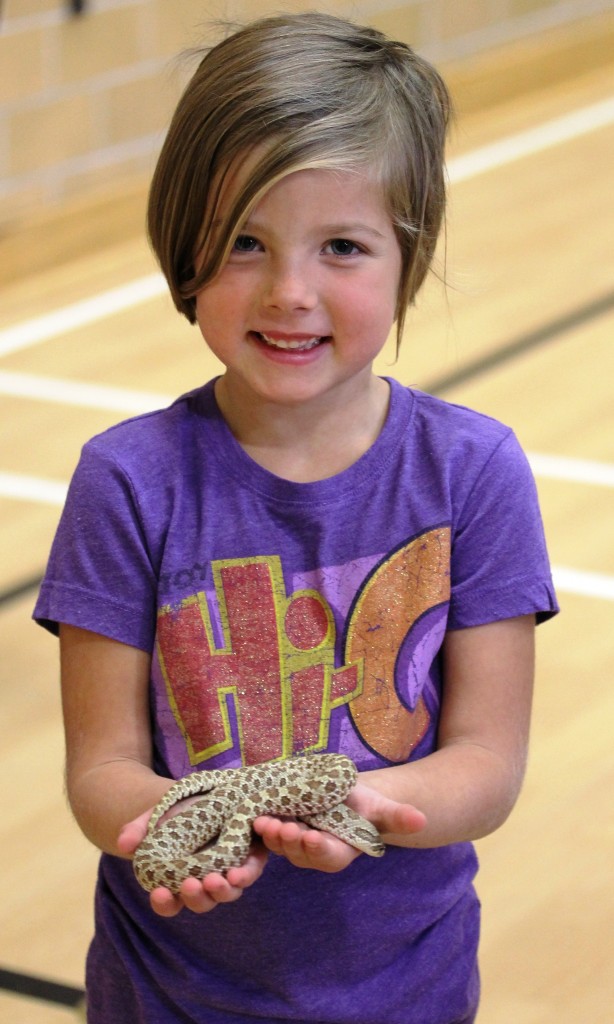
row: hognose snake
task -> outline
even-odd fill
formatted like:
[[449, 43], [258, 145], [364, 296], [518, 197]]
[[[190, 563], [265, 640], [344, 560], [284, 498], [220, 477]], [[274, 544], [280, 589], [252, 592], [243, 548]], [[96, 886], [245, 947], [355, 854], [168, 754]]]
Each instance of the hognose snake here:
[[[298, 819], [315, 828], [332, 833], [370, 856], [379, 857], [386, 850], [375, 827], [343, 803], [356, 781], [357, 771], [353, 762], [341, 754], [313, 754], [240, 768], [194, 772], [176, 782], [155, 807], [150, 819], [147, 834], [135, 853], [133, 867], [140, 885], [147, 891], [163, 886], [177, 893], [184, 879], [191, 876], [202, 879], [209, 871], [223, 872], [244, 862], [249, 852], [252, 836], [251, 823], [260, 814], [281, 815]], [[194, 794], [200, 797], [187, 808], [159, 824], [164, 813], [181, 800]]]

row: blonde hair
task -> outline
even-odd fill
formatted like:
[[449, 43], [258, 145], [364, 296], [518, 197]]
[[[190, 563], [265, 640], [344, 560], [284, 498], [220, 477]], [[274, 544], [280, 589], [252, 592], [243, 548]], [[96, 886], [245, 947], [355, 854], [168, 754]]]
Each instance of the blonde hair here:
[[[400, 247], [402, 266], [396, 313], [398, 341], [406, 314], [431, 264], [445, 209], [444, 143], [450, 115], [449, 92], [437, 71], [406, 44], [390, 40], [380, 32], [320, 12], [264, 18], [239, 29], [205, 53], [179, 101], [154, 172], [148, 205], [148, 228], [151, 242], [177, 307], [192, 324], [195, 320], [195, 296], [221, 269], [235, 235], [256, 203], [277, 180], [299, 169], [322, 167], [365, 172], [380, 182]], [[218, 205], [225, 178], [248, 151], [261, 151], [236, 201], [220, 221]]]

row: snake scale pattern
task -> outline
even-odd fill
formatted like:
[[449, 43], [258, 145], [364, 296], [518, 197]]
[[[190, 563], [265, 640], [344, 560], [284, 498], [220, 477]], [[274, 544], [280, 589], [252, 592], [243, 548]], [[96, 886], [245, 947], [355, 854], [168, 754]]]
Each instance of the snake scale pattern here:
[[[195, 772], [177, 781], [154, 808], [145, 837], [135, 853], [133, 863], [136, 878], [147, 892], [161, 885], [177, 894], [184, 879], [191, 876], [201, 879], [210, 871], [223, 873], [233, 866], [240, 866], [248, 856], [252, 838], [252, 822], [258, 815], [267, 814], [296, 818], [314, 828], [329, 832], [370, 856], [379, 857], [385, 852], [385, 847], [375, 827], [343, 803], [356, 781], [357, 771], [353, 762], [341, 754], [311, 754], [285, 760], [232, 769]], [[159, 823], [164, 814], [178, 802], [190, 796], [199, 796], [188, 808]]]

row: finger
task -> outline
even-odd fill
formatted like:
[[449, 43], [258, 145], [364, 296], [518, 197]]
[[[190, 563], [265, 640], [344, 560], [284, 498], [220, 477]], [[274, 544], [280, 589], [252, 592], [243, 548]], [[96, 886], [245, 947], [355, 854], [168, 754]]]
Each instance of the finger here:
[[152, 811], [148, 810], [132, 821], [125, 824], [120, 831], [117, 842], [117, 846], [120, 853], [127, 856], [133, 854], [146, 835], [151, 812]]
[[248, 887], [258, 880], [262, 874], [266, 865], [268, 858], [268, 851], [260, 840], [253, 843], [249, 854], [246, 860], [242, 865], [229, 869], [225, 875], [230, 885], [242, 890]]
[[255, 832], [261, 839], [267, 849], [279, 855], [283, 855], [283, 843], [281, 837], [281, 829], [283, 822], [277, 818], [263, 815], [257, 817], [253, 823], [253, 828]]
[[425, 815], [411, 804], [403, 804], [384, 798], [377, 808], [369, 817], [372, 822], [383, 837], [391, 835], [411, 835], [421, 831], [426, 826], [427, 820]]
[[263, 871], [269, 854], [260, 843], [253, 845], [247, 859], [243, 865], [229, 870], [226, 876], [216, 872], [210, 872], [200, 881], [194, 878], [186, 878], [180, 887], [180, 895], [186, 907], [193, 912], [198, 913], [208, 912], [219, 904], [234, 902], [242, 895], [243, 891], [259, 878]]
[[180, 895], [186, 907], [194, 913], [205, 913], [210, 911], [220, 904], [234, 901], [241, 895], [241, 891], [231, 886], [223, 876], [218, 873], [210, 873], [201, 880], [194, 878], [188, 878], [181, 884]]
[[150, 904], [154, 912], [160, 916], [169, 918], [177, 915], [183, 907], [183, 901], [172, 893], [167, 888], [159, 887], [150, 892]]
[[340, 839], [328, 833], [310, 828], [302, 822], [286, 821], [266, 816], [261, 816], [252, 823], [255, 831], [260, 834], [267, 848], [273, 852], [286, 858], [296, 867], [317, 869], [327, 872], [336, 872], [342, 870], [358, 856], [359, 852]]
[[414, 834], [425, 828], [427, 820], [426, 816], [419, 810], [412, 805], [397, 803], [390, 800], [390, 805], [383, 808], [380, 819], [375, 823], [381, 833], [406, 834]]
[[[295, 821], [285, 821], [275, 818], [264, 817], [257, 827], [263, 842], [268, 850], [287, 859], [294, 865], [300, 867], [309, 867], [310, 863], [306, 854], [309, 850], [318, 849], [323, 840], [324, 834], [308, 828], [306, 824]], [[308, 835], [307, 846], [303, 844]]]
[[329, 873], [334, 873], [343, 870], [359, 856], [360, 852], [344, 841], [330, 834], [313, 830], [304, 833], [302, 841], [304, 852], [308, 862], [307, 866]]
[[347, 801], [349, 806], [372, 822], [381, 834], [412, 834], [420, 831], [425, 827], [427, 820], [425, 815], [412, 804], [399, 802], [382, 794], [376, 789], [370, 786], [359, 783], [350, 794]]
[[295, 821], [281, 821], [277, 822], [279, 826], [278, 832], [279, 840], [284, 847], [296, 849], [297, 852], [303, 848], [303, 840], [310, 831], [317, 839], [321, 834], [302, 823]]

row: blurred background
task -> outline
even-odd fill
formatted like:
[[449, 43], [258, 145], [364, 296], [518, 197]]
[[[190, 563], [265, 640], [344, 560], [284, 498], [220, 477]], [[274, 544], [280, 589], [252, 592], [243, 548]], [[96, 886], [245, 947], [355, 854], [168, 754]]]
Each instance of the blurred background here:
[[71, 472], [86, 439], [120, 419], [159, 406], [220, 371], [197, 333], [176, 315], [145, 241], [144, 216], [148, 181], [174, 105], [194, 64], [182, 51], [220, 38], [219, 21], [245, 21], [264, 14], [315, 9], [363, 21], [411, 44], [440, 67], [452, 91], [458, 113], [449, 148], [450, 210], [435, 270], [408, 319], [399, 360], [391, 343], [378, 362], [377, 371], [509, 422], [527, 450], [536, 476], [563, 614], [540, 629], [532, 752], [525, 789], [511, 819], [498, 833], [478, 843], [482, 866], [478, 887], [484, 904], [482, 1024], [611, 1024], [613, 1000], [614, 908], [612, 904], [614, 728], [614, 421], [612, 328], [614, 324], [612, 163], [614, 158], [614, 1], [601, 0], [431, 0], [323, 3], [195, 0], [5, 0], [0, 5], [0, 695], [0, 865], [4, 882], [0, 911], [0, 1022], [62, 1024], [82, 1014], [83, 964], [92, 928], [92, 900], [97, 854], [81, 836], [65, 804], [57, 644], [29, 619]]
[[[572, 69], [554, 41], [568, 30], [570, 42], [577, 43], [589, 16], [613, 10], [612, 0], [415, 0], [404, 3], [334, 0], [324, 3], [287, 2], [278, 4], [248, 0], [8, 0], [3, 0], [0, 42], [0, 226], [14, 226], [22, 216], [58, 202], [148, 175], [178, 95], [190, 69], [174, 59], [184, 49], [212, 39], [211, 23], [217, 20], [241, 21], [282, 9], [293, 11], [316, 9], [366, 22], [411, 44], [426, 56], [445, 66], [469, 59], [471, 86], [456, 95], [461, 111], [506, 99], [516, 90], [532, 88], [547, 75], [560, 79]], [[514, 42], [520, 43], [515, 72], [497, 81], [496, 75], [483, 85], [476, 73], [497, 47]], [[592, 38], [583, 59], [590, 62], [610, 60], [610, 39]], [[544, 46], [538, 61], [531, 61], [534, 46]]]

